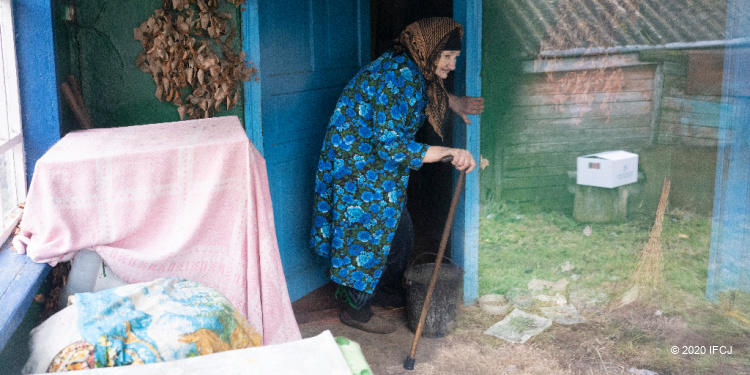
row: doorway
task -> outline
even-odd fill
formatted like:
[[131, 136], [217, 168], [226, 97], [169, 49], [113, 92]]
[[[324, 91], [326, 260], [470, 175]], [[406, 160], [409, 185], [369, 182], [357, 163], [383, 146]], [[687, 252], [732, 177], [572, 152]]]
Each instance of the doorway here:
[[[434, 258], [425, 254], [437, 252], [449, 209], [452, 195], [452, 166], [448, 164], [432, 163], [423, 165], [418, 171], [413, 171], [410, 176], [407, 194], [407, 205], [413, 221], [415, 235], [414, 250], [412, 254], [412, 263], [432, 262]], [[394, 41], [405, 27], [420, 19], [430, 17], [453, 17], [453, 0], [372, 0], [370, 13], [371, 37], [371, 61], [392, 47]], [[453, 143], [452, 120], [442, 125], [444, 137], [441, 139], [429, 124], [425, 123], [416, 136], [417, 142], [450, 147]], [[453, 73], [445, 82], [446, 87], [450, 93], [453, 88]], [[450, 249], [446, 249], [446, 256], [450, 257]]]
[[[433, 163], [422, 166], [418, 171], [411, 172], [407, 193], [407, 205], [413, 221], [415, 236], [414, 249], [410, 263], [421, 263], [433, 261], [434, 257], [427, 256], [428, 252], [436, 254], [450, 205], [452, 189], [452, 166]], [[453, 17], [453, 0], [370, 0], [370, 62], [392, 47], [393, 41], [407, 25], [422, 18], [429, 17]], [[332, 299], [336, 284], [330, 282], [292, 303], [297, 321], [301, 324], [326, 317], [336, 317], [338, 304]], [[452, 122], [443, 127], [444, 138], [442, 140], [428, 123], [416, 135], [416, 141], [428, 144], [448, 146], [453, 144]], [[445, 82], [447, 90], [452, 91], [453, 85], [453, 74]]]

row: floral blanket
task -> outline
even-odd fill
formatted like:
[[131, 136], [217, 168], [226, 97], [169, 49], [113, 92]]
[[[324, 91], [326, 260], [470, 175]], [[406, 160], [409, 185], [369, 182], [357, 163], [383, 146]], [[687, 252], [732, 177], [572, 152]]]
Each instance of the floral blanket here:
[[87, 345], [75, 343], [61, 352], [51, 365], [49, 372], [71, 369], [96, 368], [169, 361], [229, 350], [258, 346], [262, 345], [262, 338], [222, 294], [212, 288], [190, 281], [174, 278], [162, 278], [155, 281], [128, 285], [95, 293], [80, 293], [75, 295], [74, 302], [78, 310], [78, 328]]

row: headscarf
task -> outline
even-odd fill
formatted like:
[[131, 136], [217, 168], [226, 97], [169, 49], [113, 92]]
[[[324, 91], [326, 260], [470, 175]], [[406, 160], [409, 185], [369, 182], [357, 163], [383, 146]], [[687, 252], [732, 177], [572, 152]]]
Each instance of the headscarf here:
[[424, 18], [407, 26], [397, 39], [395, 45], [395, 53], [407, 52], [419, 67], [427, 84], [427, 93], [429, 100], [425, 115], [432, 125], [437, 134], [442, 138], [441, 125], [445, 119], [448, 106], [448, 96], [442, 78], [436, 76], [435, 72], [440, 56], [452, 34], [457, 32], [459, 42], [462, 38], [463, 29], [460, 23], [450, 18], [444, 17]]

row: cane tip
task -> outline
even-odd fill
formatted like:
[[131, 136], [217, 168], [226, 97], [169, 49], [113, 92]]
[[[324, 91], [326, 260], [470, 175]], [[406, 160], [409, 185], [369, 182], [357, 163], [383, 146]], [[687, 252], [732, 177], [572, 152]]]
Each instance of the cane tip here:
[[404, 369], [409, 370], [414, 370], [415, 360], [413, 357], [407, 357], [407, 358], [404, 364]]

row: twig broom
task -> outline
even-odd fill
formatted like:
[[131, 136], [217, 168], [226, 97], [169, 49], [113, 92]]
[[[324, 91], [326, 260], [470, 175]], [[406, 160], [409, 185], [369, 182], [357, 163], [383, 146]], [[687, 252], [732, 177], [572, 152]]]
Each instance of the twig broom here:
[[662, 232], [662, 224], [668, 200], [671, 181], [665, 177], [661, 194], [657, 208], [656, 216], [654, 224], [651, 230], [648, 242], [640, 252], [636, 268], [631, 278], [637, 285], [645, 287], [655, 287], [663, 280], [663, 269], [662, 254], [660, 240]]

